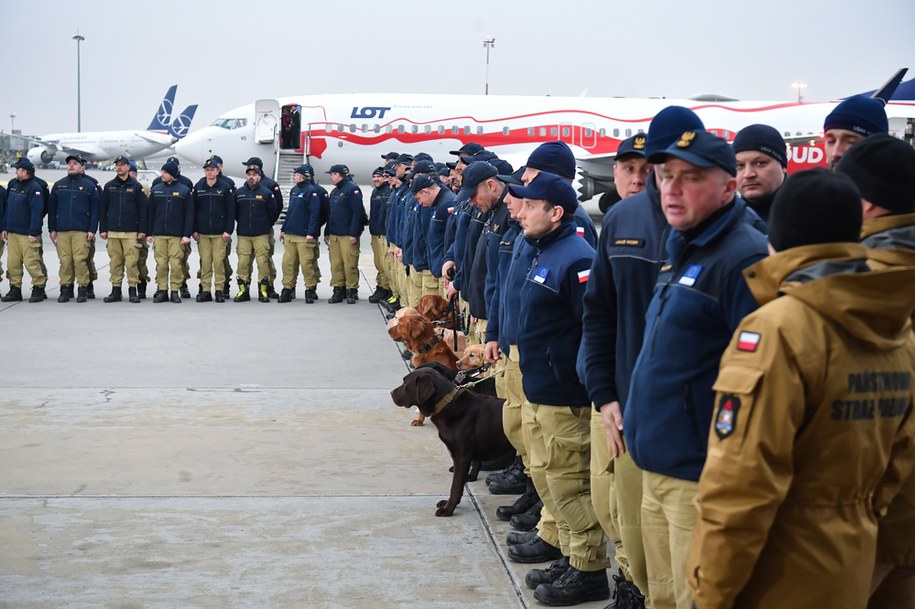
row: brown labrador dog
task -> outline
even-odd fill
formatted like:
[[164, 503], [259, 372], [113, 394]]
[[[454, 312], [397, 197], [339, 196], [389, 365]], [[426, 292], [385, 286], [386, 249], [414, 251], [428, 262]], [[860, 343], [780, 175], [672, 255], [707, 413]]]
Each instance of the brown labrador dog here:
[[[407, 349], [413, 353], [412, 363], [415, 369], [427, 362], [438, 362], [450, 369], [457, 371], [457, 357], [452, 349], [436, 335], [432, 322], [421, 315], [415, 308], [401, 308], [397, 313], [388, 323], [388, 334], [395, 341], [404, 343]], [[414, 427], [423, 425], [425, 417], [421, 410], [418, 416], [411, 423]]]
[[500, 457], [514, 450], [504, 433], [502, 422], [502, 408], [504, 400], [479, 394], [463, 388], [457, 388], [444, 376], [432, 368], [417, 368], [404, 377], [402, 385], [392, 390], [391, 395], [395, 404], [402, 407], [418, 406], [421, 412], [430, 417], [438, 431], [439, 437], [449, 450], [453, 461], [453, 474], [449, 499], [437, 502], [436, 516], [451, 516], [461, 500], [472, 462], [476, 460], [487, 460]]
[[468, 370], [480, 367], [487, 363], [487, 361], [484, 356], [485, 345], [469, 345], [464, 351], [462, 356], [457, 363], [458, 370]]
[[449, 313], [449, 301], [437, 295], [423, 295], [416, 306], [417, 311], [432, 322], [439, 337], [449, 345], [458, 358], [462, 358], [466, 345], [466, 337], [461, 330], [454, 332], [454, 318]]

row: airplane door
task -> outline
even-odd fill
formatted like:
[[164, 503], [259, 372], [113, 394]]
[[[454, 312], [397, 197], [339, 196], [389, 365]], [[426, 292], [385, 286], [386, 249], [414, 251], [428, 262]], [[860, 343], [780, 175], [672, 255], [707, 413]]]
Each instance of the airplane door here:
[[255, 141], [262, 144], [271, 143], [275, 141], [280, 118], [280, 109], [277, 100], [273, 99], [262, 99], [255, 102]]
[[592, 123], [585, 123], [581, 125], [580, 138], [581, 146], [586, 149], [591, 149], [595, 147], [597, 142], [597, 127]]

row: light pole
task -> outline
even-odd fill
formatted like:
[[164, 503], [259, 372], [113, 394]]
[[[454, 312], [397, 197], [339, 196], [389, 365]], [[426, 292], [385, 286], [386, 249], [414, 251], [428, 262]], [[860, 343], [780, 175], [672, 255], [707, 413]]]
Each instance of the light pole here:
[[14, 120], [16, 116], [16, 112], [15, 114], [14, 112], [10, 114], [9, 117], [11, 121], [11, 135], [14, 129]]
[[803, 90], [807, 88], [807, 83], [798, 81], [792, 83], [791, 87], [797, 90], [797, 102], [800, 103], [802, 102], [803, 98], [802, 94]]
[[486, 70], [485, 95], [488, 95], [489, 77], [489, 63], [490, 49], [494, 46], [495, 38], [491, 35], [487, 35], [483, 41], [483, 45], [486, 50]]
[[78, 32], [71, 38], [77, 42], [77, 105], [78, 115], [77, 113], [78, 124], [77, 131], [81, 133], [81, 94], [80, 53], [80, 43], [85, 40], [85, 37]]

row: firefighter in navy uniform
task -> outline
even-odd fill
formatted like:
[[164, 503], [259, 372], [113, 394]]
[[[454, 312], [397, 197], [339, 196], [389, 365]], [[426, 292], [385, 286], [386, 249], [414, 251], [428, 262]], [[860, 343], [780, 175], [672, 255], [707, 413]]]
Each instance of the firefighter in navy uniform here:
[[138, 263], [138, 256], [143, 249], [140, 245], [141, 241], [148, 248], [146, 241], [148, 226], [148, 197], [142, 186], [131, 173], [132, 163], [128, 158], [122, 155], [115, 159], [117, 176], [104, 185], [100, 201], [99, 235], [107, 241], [107, 248], [112, 287], [112, 293], [103, 300], [107, 302], [121, 301], [121, 284], [126, 270], [130, 303], [139, 303], [140, 299], [138, 287], [142, 279], [141, 273], [145, 266], [145, 260], [142, 266]]
[[74, 279], [78, 284], [77, 303], [87, 302], [87, 287], [90, 280], [90, 274], [87, 261], [91, 250], [90, 244], [94, 239], [98, 228], [99, 210], [99, 196], [97, 183], [84, 176], [80, 158], [71, 154], [66, 160], [68, 167], [67, 176], [57, 181], [51, 189], [48, 206], [49, 213], [48, 224], [50, 238], [57, 248], [60, 267], [60, 280], [61, 286], [58, 302], [67, 302], [74, 296], [73, 289]]
[[239, 291], [234, 300], [236, 302], [249, 301], [253, 266], [252, 260], [256, 259], [259, 279], [258, 300], [262, 302], [270, 302], [267, 286], [269, 273], [269, 244], [268, 235], [279, 213], [275, 199], [271, 191], [261, 184], [260, 168], [256, 165], [251, 165], [246, 171], [246, 183], [235, 191], [237, 246]]
[[296, 184], [290, 192], [289, 206], [280, 233], [280, 240], [284, 242], [283, 269], [283, 287], [278, 303], [288, 303], [294, 298], [296, 279], [299, 268], [301, 268], [304, 280], [306, 304], [314, 303], [317, 298], [316, 289], [319, 278], [314, 271], [314, 267], [320, 234], [323, 199], [321, 191], [310, 179], [313, 174], [313, 168], [307, 164], [297, 167], [294, 173]]
[[391, 189], [385, 176], [385, 171], [383, 167], [377, 167], [372, 174], [373, 189], [370, 200], [369, 229], [373, 254], [373, 259], [376, 270], [376, 290], [368, 299], [373, 304], [388, 298], [394, 293], [390, 290], [391, 280], [388, 276], [386, 262], [387, 255], [386, 220], [386, 205]]
[[[274, 220], [274, 224], [277, 221], [283, 209], [284, 201], [281, 188], [277, 182], [263, 172], [263, 161], [258, 157], [252, 157], [243, 164], [247, 167], [255, 164], [259, 169], [261, 179], [260, 183], [271, 191], [278, 206], [277, 216]], [[269, 271], [267, 290], [269, 298], [278, 299], [279, 295], [275, 290], [274, 286], [277, 275], [277, 270], [273, 258], [275, 251], [275, 235], [272, 225], [268, 233], [269, 251], [268, 261]]]
[[196, 298], [197, 302], [208, 302], [214, 300], [210, 290], [211, 284], [215, 289], [215, 301], [221, 303], [225, 300], [222, 288], [228, 280], [224, 274], [225, 266], [226, 246], [234, 229], [235, 217], [235, 203], [232, 190], [226, 182], [218, 179], [218, 168], [212, 160], [208, 160], [204, 165], [205, 176], [194, 186], [193, 197], [195, 206], [193, 239], [197, 241], [200, 260], [200, 289]]
[[[150, 277], [147, 262], [149, 255], [149, 246], [144, 235], [143, 237], [136, 240], [138, 253], [136, 263], [138, 274], [138, 281], [136, 285], [138, 298], [145, 300], [147, 296], [146, 292]], [[139, 182], [138, 173], [138, 167], [136, 161], [130, 160], [128, 176]], [[140, 185], [148, 202], [149, 189], [141, 183]]]
[[[98, 272], [94, 261], [96, 250], [96, 240], [92, 239], [89, 243], [89, 253], [87, 259], [87, 265], [89, 273], [89, 282], [87, 286], [87, 299], [95, 299], [94, 287], [94, 283], [98, 278]], [[86, 173], [86, 169], [87, 159], [78, 156], [79, 170], [82, 175], [93, 182], [101, 197], [101, 186], [97, 179]]]
[[359, 238], [364, 228], [365, 213], [361, 191], [353, 181], [346, 165], [338, 164], [332, 166], [328, 172], [335, 187], [329, 196], [328, 211], [328, 219], [324, 235], [325, 244], [329, 245], [333, 293], [328, 302], [332, 304], [339, 303], [346, 299], [347, 304], [354, 304], [358, 298], [358, 284]]
[[[231, 249], [232, 245], [231, 235], [226, 244], [226, 254], [224, 258], [225, 276], [226, 280], [222, 290], [224, 298], [230, 298], [230, 285], [233, 272], [230, 262]], [[210, 156], [208, 160], [216, 164], [219, 171], [218, 178], [228, 186], [233, 197], [236, 189], [236, 184], [230, 177], [224, 174], [222, 170], [223, 166], [223, 161], [221, 157], [215, 154]]]
[[[190, 298], [189, 290], [187, 286], [187, 282], [190, 277], [189, 270], [188, 260], [192, 250], [191, 243], [181, 244], [182, 254], [181, 266], [184, 277], [180, 289], [180, 296], [183, 298]], [[174, 177], [177, 181], [185, 186], [192, 191], [194, 186], [192, 181], [188, 178], [180, 174], [180, 160], [175, 156], [169, 156], [166, 163], [174, 163], [178, 170], [178, 174]], [[162, 181], [161, 176], [157, 176], [152, 183], [153, 188]]]
[[7, 199], [2, 222], [2, 238], [8, 242], [7, 274], [10, 281], [10, 291], [2, 298], [3, 302], [22, 301], [21, 287], [23, 276], [23, 265], [29, 274], [32, 281], [32, 292], [28, 302], [39, 302], [46, 299], [45, 287], [47, 280], [47, 271], [42, 260], [41, 235], [46, 196], [40, 184], [34, 177], [34, 165], [25, 156], [12, 165], [16, 170], [16, 179], [10, 181], [7, 187]]
[[[194, 219], [194, 207], [191, 189], [177, 179], [179, 171], [176, 163], [168, 162], [163, 165], [160, 182], [152, 187], [149, 202], [149, 232], [147, 239], [150, 244], [154, 245], [157, 291], [154, 296], [154, 303], [166, 302], [181, 303], [181, 296], [179, 291], [186, 278], [184, 267], [184, 252], [191, 241]], [[169, 288], [172, 292], [169, 299]]]

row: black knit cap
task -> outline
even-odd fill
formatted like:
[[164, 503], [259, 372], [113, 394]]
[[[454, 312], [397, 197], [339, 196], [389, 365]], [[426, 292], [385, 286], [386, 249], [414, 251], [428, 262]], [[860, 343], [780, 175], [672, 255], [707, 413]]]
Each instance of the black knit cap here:
[[887, 210], [892, 214], [906, 214], [915, 212], [915, 148], [898, 138], [884, 134], [876, 134], [858, 141], [845, 153], [835, 170], [848, 175], [855, 183], [859, 189], [863, 198], [874, 204]]
[[831, 172], [823, 167], [792, 174], [777, 192], [771, 208], [768, 224], [768, 240], [777, 252], [805, 245], [842, 242], [859, 242], [862, 223], [861, 195], [854, 183], [847, 175]]
[[757, 151], [762, 152], [774, 158], [785, 169], [788, 163], [786, 145], [780, 133], [769, 125], [759, 124], [754, 124], [741, 129], [736, 135], [732, 144], [735, 153], [747, 151]]

